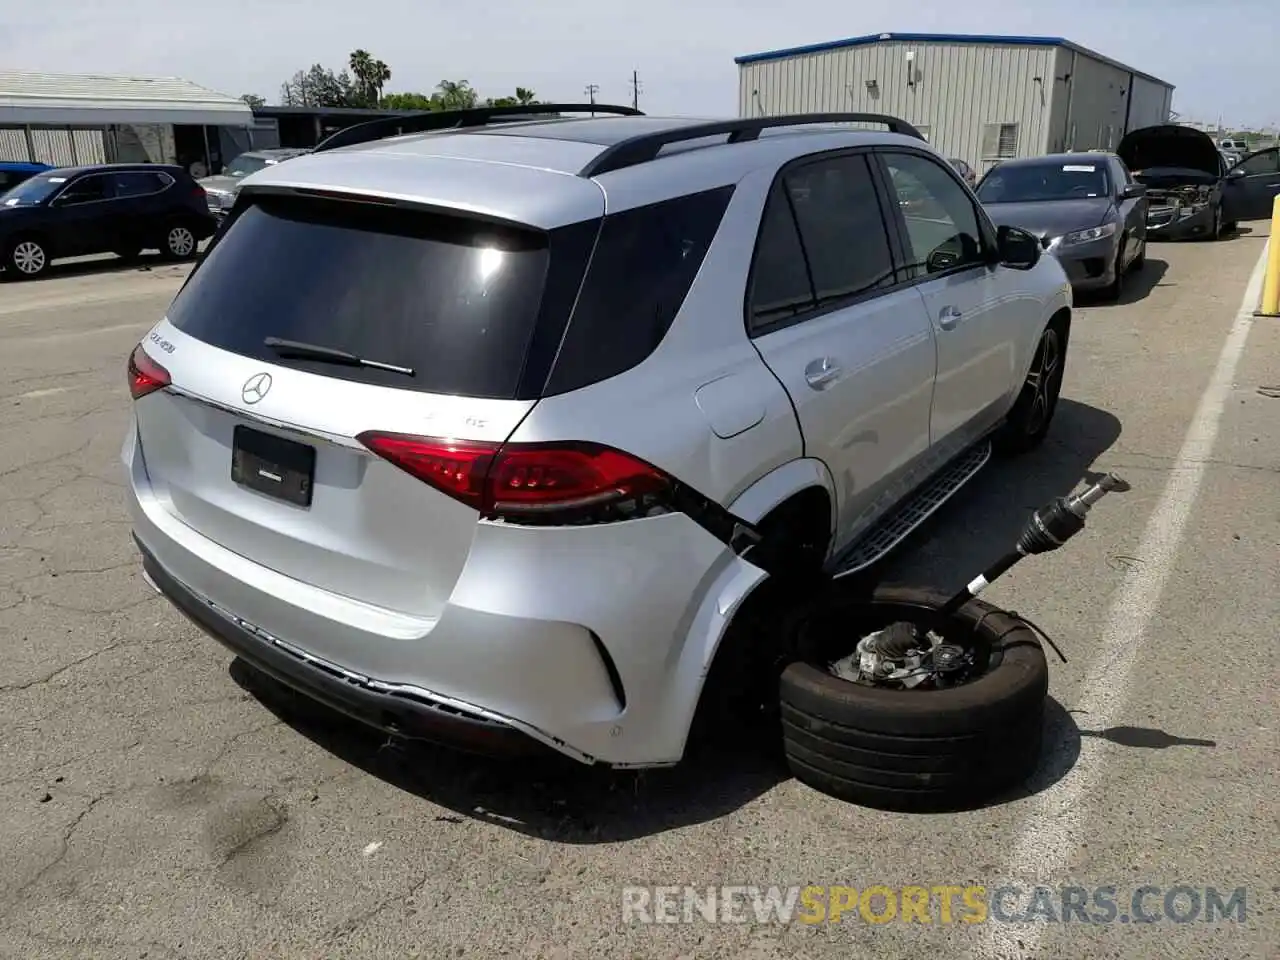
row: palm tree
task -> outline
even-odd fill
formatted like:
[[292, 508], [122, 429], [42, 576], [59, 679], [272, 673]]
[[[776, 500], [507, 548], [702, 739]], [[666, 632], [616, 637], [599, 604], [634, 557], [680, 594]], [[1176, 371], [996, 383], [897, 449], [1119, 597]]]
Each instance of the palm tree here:
[[356, 80], [356, 86], [362, 101], [369, 106], [376, 106], [381, 97], [385, 83], [391, 78], [391, 72], [385, 62], [374, 59], [368, 51], [358, 48], [350, 54], [349, 61], [350, 69]]
[[537, 103], [535, 91], [522, 87], [517, 87], [515, 93], [515, 100], [520, 105], [528, 105]]
[[476, 105], [479, 96], [467, 81], [450, 81], [446, 80], [437, 85], [437, 89], [442, 109], [450, 110], [459, 109], [469, 109]]

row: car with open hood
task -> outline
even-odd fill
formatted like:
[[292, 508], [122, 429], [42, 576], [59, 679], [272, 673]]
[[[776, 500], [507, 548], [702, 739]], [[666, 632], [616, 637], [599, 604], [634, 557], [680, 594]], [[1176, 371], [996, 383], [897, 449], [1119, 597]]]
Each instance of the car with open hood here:
[[1190, 127], [1166, 124], [1132, 130], [1123, 137], [1116, 149], [1117, 154], [1132, 173], [1134, 180], [1146, 186], [1148, 199], [1147, 226], [1149, 238], [1159, 240], [1217, 239], [1234, 227], [1236, 218], [1224, 203], [1228, 165], [1215, 142], [1207, 134]]
[[1075, 291], [1099, 291], [1108, 299], [1118, 299], [1127, 273], [1144, 265], [1146, 249], [1147, 211], [1146, 188], [1132, 180], [1126, 168], [1113, 153], [1087, 152], [1014, 159], [1003, 162], [988, 171], [976, 188], [976, 194], [995, 224], [1015, 227], [1034, 234], [1062, 265]]

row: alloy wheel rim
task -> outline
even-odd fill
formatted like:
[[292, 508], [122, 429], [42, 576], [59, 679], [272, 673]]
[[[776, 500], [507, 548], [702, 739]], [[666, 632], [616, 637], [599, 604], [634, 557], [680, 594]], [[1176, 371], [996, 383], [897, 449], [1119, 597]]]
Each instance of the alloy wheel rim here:
[[1056, 330], [1048, 328], [1042, 336], [1031, 371], [1027, 376], [1026, 386], [1033, 391], [1027, 431], [1032, 434], [1037, 433], [1042, 428], [1048, 417], [1052, 403], [1051, 390], [1060, 361], [1059, 337]]
[[28, 275], [38, 274], [44, 267], [46, 262], [46, 256], [42, 246], [32, 241], [25, 241], [18, 244], [13, 253], [13, 264], [21, 272]]
[[185, 227], [175, 227], [170, 232], [168, 238], [169, 249], [176, 255], [184, 256], [190, 253], [194, 246], [194, 238], [191, 232]]

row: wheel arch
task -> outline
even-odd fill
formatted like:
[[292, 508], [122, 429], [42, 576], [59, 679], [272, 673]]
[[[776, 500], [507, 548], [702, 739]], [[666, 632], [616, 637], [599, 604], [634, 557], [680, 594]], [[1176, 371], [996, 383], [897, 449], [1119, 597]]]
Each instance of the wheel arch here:
[[789, 462], [773, 470], [753, 483], [733, 500], [728, 509], [734, 516], [757, 527], [768, 542], [772, 533], [774, 538], [788, 536], [787, 528], [796, 524], [803, 524], [805, 534], [820, 534], [824, 540], [824, 552], [829, 547], [836, 528], [836, 514], [833, 478], [825, 463], [815, 458], [801, 458]]

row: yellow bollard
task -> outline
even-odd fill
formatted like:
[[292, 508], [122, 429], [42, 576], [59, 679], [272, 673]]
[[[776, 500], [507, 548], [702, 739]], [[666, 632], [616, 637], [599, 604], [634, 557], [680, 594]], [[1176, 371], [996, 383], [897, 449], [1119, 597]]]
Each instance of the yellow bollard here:
[[1280, 316], [1280, 194], [1273, 201], [1273, 206], [1267, 263], [1265, 272], [1262, 299], [1259, 313], [1264, 316]]

